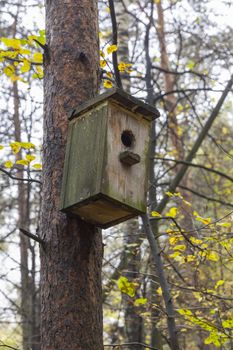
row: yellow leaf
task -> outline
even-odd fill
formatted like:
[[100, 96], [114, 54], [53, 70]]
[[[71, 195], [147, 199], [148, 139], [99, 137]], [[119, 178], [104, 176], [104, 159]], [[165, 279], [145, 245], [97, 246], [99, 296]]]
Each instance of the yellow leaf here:
[[169, 238], [169, 242], [171, 245], [175, 245], [177, 242], [182, 241], [185, 239], [181, 236], [174, 236], [176, 237], [171, 237]]
[[35, 145], [33, 143], [29, 142], [20, 142], [21, 147], [26, 149], [30, 149], [31, 148], [35, 149]]
[[33, 163], [32, 167], [37, 170], [40, 170], [42, 167], [42, 165], [38, 163], [34, 164]]
[[172, 193], [168, 191], [169, 192], [165, 192], [165, 193], [167, 196], [172, 197], [174, 196], [173, 193]]
[[20, 142], [13, 142], [9, 144], [11, 145], [10, 146], [13, 153], [16, 154], [20, 151], [21, 147], [21, 146]]
[[190, 241], [194, 244], [201, 244], [203, 241], [199, 239], [193, 238], [195, 237], [190, 237]]
[[168, 213], [166, 213], [166, 217], [167, 216], [174, 218], [176, 217], [177, 213], [177, 208], [176, 207], [172, 207], [172, 209], [171, 207]]
[[15, 69], [13, 65], [9, 65], [5, 67], [4, 66], [3, 72], [4, 72], [6, 76], [10, 77], [15, 73]]
[[183, 197], [180, 192], [175, 192], [173, 195], [176, 197], [178, 197], [182, 199], [183, 199]]
[[159, 213], [155, 211], [152, 211], [151, 214], [152, 217], [161, 217], [163, 216]]
[[139, 298], [135, 300], [134, 303], [135, 306], [143, 305], [147, 303], [148, 299], [146, 298]]
[[43, 56], [41, 52], [36, 52], [38, 53], [34, 53], [33, 58], [33, 62], [41, 63], [42, 65], [43, 61]]
[[222, 241], [221, 243], [220, 241], [221, 246], [222, 246], [227, 249], [230, 250], [232, 248], [231, 243], [233, 242], [229, 241], [231, 242], [226, 241]]
[[227, 222], [222, 222], [224, 223], [218, 223], [216, 224], [217, 226], [226, 227], [226, 228], [231, 227], [231, 223]]
[[7, 47], [10, 47], [17, 50], [20, 49], [21, 45], [20, 41], [19, 39], [15, 39], [2, 37], [1, 40]]
[[26, 159], [30, 162], [36, 159], [36, 156], [28, 154], [27, 156], [26, 154]]
[[28, 160], [20, 159], [22, 160], [18, 160], [17, 159], [16, 164], [18, 164], [26, 166], [30, 163], [29, 162]]
[[201, 222], [205, 225], [209, 225], [211, 222], [211, 218], [208, 218], [196, 217], [196, 220]]
[[104, 60], [100, 60], [100, 67], [103, 68], [105, 67], [107, 63], [106, 60], [102, 59]]
[[182, 315], [187, 316], [191, 316], [192, 314], [191, 310], [185, 309], [178, 309], [177, 311]]
[[20, 68], [20, 71], [23, 73], [25, 73], [29, 71], [31, 67], [31, 63], [27, 60], [25, 59], [23, 60], [23, 64]]
[[218, 282], [216, 283], [214, 288], [216, 289], [220, 286], [224, 284], [226, 282], [223, 280], [218, 280], [220, 281], [216, 281]]
[[0, 145], [0, 150], [4, 149], [4, 146], [2, 145]]
[[43, 69], [42, 66], [38, 66], [37, 64], [36, 68], [37, 78], [42, 79], [44, 75]]
[[191, 262], [195, 260], [196, 259], [195, 255], [188, 255], [186, 258], [187, 263], [188, 262]]
[[109, 80], [105, 80], [103, 84], [105, 88], [109, 89], [112, 88], [113, 85], [111, 81]]
[[0, 51], [0, 57], [5, 58], [16, 58], [18, 54], [18, 51]]
[[219, 260], [219, 256], [216, 252], [212, 251], [208, 251], [207, 250], [206, 257], [208, 260], [217, 262]]
[[107, 48], [107, 53], [110, 54], [113, 52], [117, 51], [117, 45], [112, 45]]
[[113, 74], [111, 72], [107, 72], [106, 75], [110, 78], [112, 78]]
[[135, 285], [134, 283], [129, 281], [125, 276], [121, 276], [117, 281], [118, 287], [122, 293], [129, 295], [130, 297], [134, 297], [135, 295]]
[[201, 222], [206, 225], [209, 225], [211, 222], [211, 218], [204, 218], [199, 215], [195, 210], [193, 213], [193, 214], [196, 218], [196, 220]]
[[4, 164], [5, 167], [8, 168], [12, 168], [13, 167], [13, 163], [10, 161], [6, 161]]
[[228, 319], [222, 322], [222, 326], [225, 328], [229, 328], [232, 329], [233, 327], [233, 319]]
[[178, 245], [173, 248], [175, 251], [182, 251], [186, 250], [186, 246], [184, 245]]
[[156, 291], [158, 295], [162, 296], [162, 288], [160, 286]]
[[175, 251], [174, 253], [169, 255], [169, 257], [178, 261], [179, 260], [180, 262], [180, 258], [181, 252], [179, 251]]
[[118, 70], [122, 72], [124, 72], [126, 68], [126, 64], [124, 62], [120, 62], [118, 65]]
[[103, 50], [100, 50], [100, 56], [104, 58], [105, 56], [105, 54]]
[[10, 79], [13, 83], [14, 82], [22, 79], [18, 76], [14, 74], [14, 75], [11, 76]]
[[202, 245], [201, 243], [201, 248], [204, 249], [208, 248], [208, 244], [204, 243]]
[[21, 55], [30, 55], [31, 53], [31, 51], [27, 49], [20, 49], [19, 52]]

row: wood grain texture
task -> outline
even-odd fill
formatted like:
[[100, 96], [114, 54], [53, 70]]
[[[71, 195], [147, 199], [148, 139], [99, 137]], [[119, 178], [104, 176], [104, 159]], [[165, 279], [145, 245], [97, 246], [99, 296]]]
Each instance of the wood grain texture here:
[[[103, 193], [116, 200], [134, 208], [142, 212], [146, 211], [147, 172], [147, 161], [149, 138], [150, 122], [138, 115], [123, 109], [113, 103], [110, 102], [108, 111], [109, 115], [108, 120], [107, 147], [107, 156], [102, 189]], [[129, 150], [140, 156], [141, 162], [130, 167], [120, 162], [119, 157], [120, 153]], [[126, 147], [121, 141], [121, 135], [126, 129], [133, 133], [135, 141], [133, 142], [131, 147]]]

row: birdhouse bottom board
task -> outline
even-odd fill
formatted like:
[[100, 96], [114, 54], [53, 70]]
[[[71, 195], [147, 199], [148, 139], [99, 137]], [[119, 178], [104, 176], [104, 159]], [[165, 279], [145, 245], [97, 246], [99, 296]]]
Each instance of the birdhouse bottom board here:
[[86, 221], [96, 225], [102, 228], [107, 228], [114, 225], [127, 220], [143, 213], [143, 212], [137, 210], [126, 206], [119, 202], [104, 196], [103, 194], [99, 194], [92, 198], [68, 208], [70, 212], [77, 215], [82, 218]]

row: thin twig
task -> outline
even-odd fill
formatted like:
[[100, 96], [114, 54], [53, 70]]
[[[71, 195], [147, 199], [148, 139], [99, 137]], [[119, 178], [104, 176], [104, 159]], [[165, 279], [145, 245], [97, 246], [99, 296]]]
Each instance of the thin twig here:
[[[114, 2], [113, 0], [109, 0], [110, 16], [111, 14], [112, 30], [113, 35], [112, 38], [112, 44], [117, 46], [118, 44], [118, 39], [117, 24], [115, 11]], [[118, 68], [118, 64], [117, 51], [113, 51], [115, 52], [112, 52], [113, 65], [114, 71], [117, 87], [122, 88], [122, 85], [120, 73]]]
[[216, 174], [220, 176], [225, 178], [230, 181], [233, 182], [233, 178], [222, 172], [218, 170], [213, 169], [200, 164], [196, 164], [191, 162], [189, 162], [182, 160], [178, 160], [170, 158], [155, 157], [154, 159], [163, 161], [164, 162], [174, 162], [177, 164], [185, 164], [192, 167], [200, 168], [209, 172], [215, 173]]
[[33, 234], [22, 228], [19, 228], [20, 232], [27, 236], [28, 237], [34, 240], [35, 241], [36, 241], [42, 245], [44, 244], [44, 241], [39, 237]]
[[0, 171], [7, 175], [10, 178], [14, 180], [26, 182], [33, 183], [31, 182], [37, 183], [41, 185], [42, 185], [42, 182], [38, 180], [35, 179], [21, 178], [14, 176], [9, 172], [4, 169], [0, 167]]
[[158, 348], [152, 347], [144, 343], [136, 342], [130, 342], [130, 343], [114, 344], [104, 344], [104, 347], [112, 347], [114, 349], [115, 347], [119, 347], [134, 346], [141, 346], [148, 349], [155, 350], [159, 350]]

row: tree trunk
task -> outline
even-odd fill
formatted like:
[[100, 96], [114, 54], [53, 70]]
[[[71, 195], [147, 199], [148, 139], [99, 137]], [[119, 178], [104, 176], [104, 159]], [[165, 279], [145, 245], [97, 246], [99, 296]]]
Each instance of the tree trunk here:
[[[19, 245], [20, 253], [20, 264], [21, 286], [21, 309], [22, 331], [22, 340], [23, 350], [31, 350], [31, 322], [30, 324], [31, 308], [30, 281], [28, 263], [28, 255], [29, 239], [20, 232], [20, 241]], [[29, 217], [28, 198], [27, 185], [21, 181], [18, 181], [17, 185], [18, 189], [18, 227], [28, 227], [29, 221]], [[13, 118], [14, 132], [15, 141], [21, 142], [20, 114], [19, 113], [19, 100], [18, 83], [17, 81], [13, 83], [13, 96], [14, 114]], [[21, 178], [25, 175], [19, 170], [16, 175], [16, 177]], [[16, 156], [16, 160], [22, 159], [22, 152], [20, 151]]]
[[54, 1], [46, 0], [46, 9], [47, 48], [45, 54], [44, 107], [43, 182], [41, 224], [40, 228], [41, 236], [45, 242], [44, 246], [41, 250], [41, 261], [42, 335], [42, 350], [63, 350], [67, 348], [78, 350], [103, 350], [102, 329], [102, 300], [101, 285], [102, 241], [100, 231], [95, 227], [82, 221], [75, 217], [69, 217], [60, 212], [60, 196], [65, 147], [67, 134], [67, 113], [70, 109], [93, 96], [97, 93], [99, 53], [98, 46], [97, 1], [93, 0], [60, 0]]

